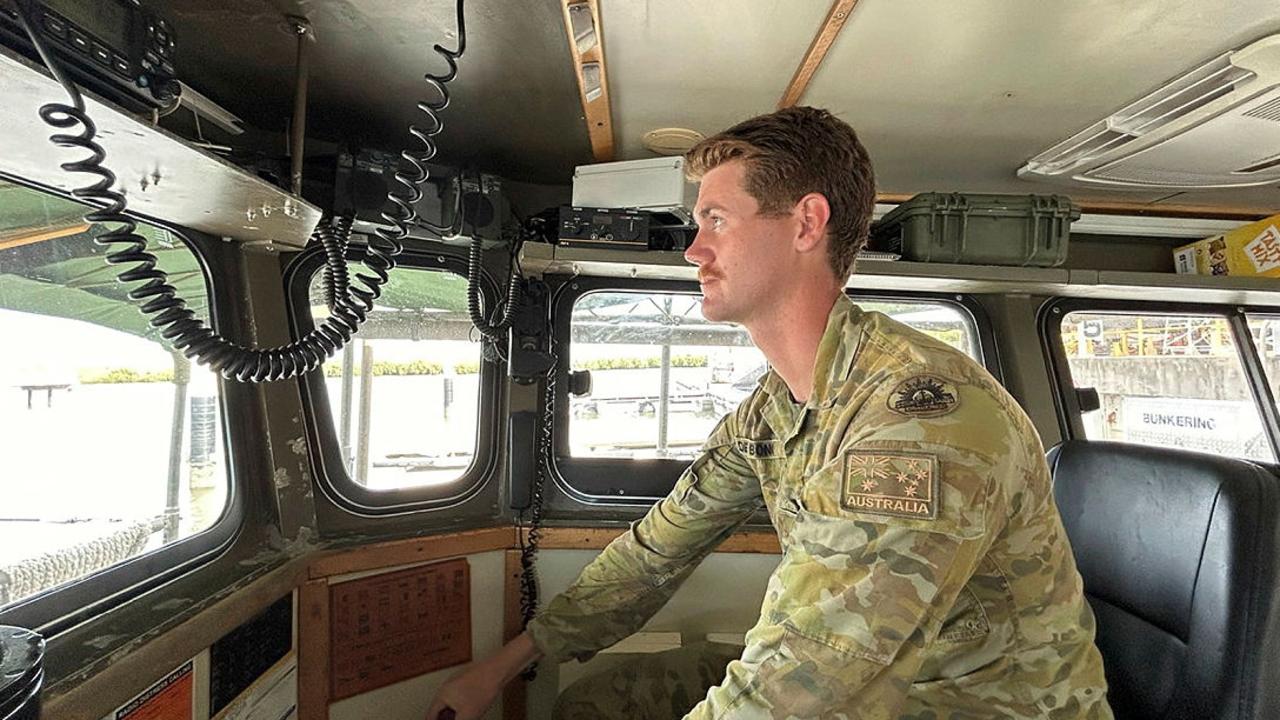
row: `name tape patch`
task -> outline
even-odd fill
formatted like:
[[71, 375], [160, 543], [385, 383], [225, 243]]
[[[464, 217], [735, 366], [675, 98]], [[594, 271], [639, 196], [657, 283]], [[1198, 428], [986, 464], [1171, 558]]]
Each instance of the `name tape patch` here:
[[842, 507], [856, 512], [932, 520], [937, 518], [937, 499], [939, 487], [939, 467], [936, 455], [905, 451], [896, 451], [889, 453], [875, 453], [852, 450], [845, 454], [841, 500]]
[[734, 448], [745, 457], [759, 459], [784, 457], [782, 443], [777, 440], [758, 440], [747, 438], [734, 438]]

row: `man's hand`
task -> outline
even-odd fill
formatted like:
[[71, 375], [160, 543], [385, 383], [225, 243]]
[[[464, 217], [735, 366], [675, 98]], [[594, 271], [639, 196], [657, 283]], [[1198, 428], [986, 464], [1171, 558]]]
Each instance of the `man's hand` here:
[[[478, 720], [495, 701], [503, 686], [488, 665], [491, 659], [475, 663], [448, 680], [438, 691], [427, 713], [426, 720]], [[452, 716], [446, 710], [453, 710]]]
[[428, 710], [425, 720], [478, 720], [492, 705], [505, 685], [541, 656], [528, 634], [524, 633], [509, 642], [494, 655], [472, 664], [448, 680], [437, 692]]

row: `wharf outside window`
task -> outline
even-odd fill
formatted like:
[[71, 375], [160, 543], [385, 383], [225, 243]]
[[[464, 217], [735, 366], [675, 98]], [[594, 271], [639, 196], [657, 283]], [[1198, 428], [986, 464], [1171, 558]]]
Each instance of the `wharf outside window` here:
[[[392, 273], [378, 304], [353, 339], [338, 355], [324, 366], [325, 386], [346, 473], [354, 484], [372, 491], [447, 486], [465, 476], [475, 461], [479, 429], [481, 349], [467, 312], [467, 279], [450, 272], [401, 266]], [[309, 288], [312, 317], [319, 323], [327, 313], [322, 273], [316, 273]], [[352, 264], [352, 275], [368, 272], [361, 266]]]
[[[591, 372], [591, 394], [572, 398], [570, 406], [569, 445], [571, 457], [646, 459], [692, 459], [718, 420], [748, 396], [768, 366], [744, 329], [733, 324], [708, 322], [702, 317], [700, 295], [638, 291], [596, 291], [578, 298], [572, 310], [570, 352], [572, 370]], [[940, 339], [975, 358], [979, 356], [977, 334], [970, 316], [954, 305], [928, 300], [854, 300], [864, 311], [878, 311]]]
[[[223, 448], [218, 384], [213, 373], [166, 349], [116, 278], [119, 269], [108, 266], [93, 238], [104, 230], [82, 222], [83, 205], [0, 179], [0, 444], [0, 609], [190, 537], [212, 527], [226, 510], [229, 482]], [[177, 236], [161, 228], [140, 224], [138, 230], [190, 308], [201, 317], [208, 318], [208, 287], [195, 257]]]
[[[1074, 387], [1096, 389], [1100, 408], [1082, 414], [1086, 437], [1192, 450], [1264, 461], [1274, 460], [1258, 408], [1247, 382], [1240, 353], [1227, 316], [1206, 314], [1107, 312], [1068, 312], [1061, 322], [1061, 339]], [[1259, 319], [1255, 332], [1260, 333], [1273, 321]]]

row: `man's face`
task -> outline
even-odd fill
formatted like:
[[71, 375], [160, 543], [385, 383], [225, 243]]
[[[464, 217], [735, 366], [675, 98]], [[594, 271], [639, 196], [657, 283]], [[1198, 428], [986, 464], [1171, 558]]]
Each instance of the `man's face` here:
[[686, 259], [697, 266], [704, 299], [701, 307], [707, 320], [746, 324], [768, 310], [793, 280], [789, 275], [794, 259], [791, 240], [799, 224], [791, 215], [765, 216], [760, 214], [758, 202], [745, 190], [745, 162], [734, 160], [716, 167], [704, 175], [700, 187], [695, 213], [699, 227], [695, 240], [685, 251]]

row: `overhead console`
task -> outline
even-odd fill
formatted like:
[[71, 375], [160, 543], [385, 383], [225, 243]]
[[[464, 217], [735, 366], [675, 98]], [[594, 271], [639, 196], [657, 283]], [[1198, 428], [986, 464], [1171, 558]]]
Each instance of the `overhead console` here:
[[1280, 35], [1271, 35], [1200, 65], [1029, 160], [1017, 173], [1023, 179], [1069, 181], [1081, 184], [1137, 188], [1220, 188], [1265, 185], [1280, 180], [1280, 69]]

